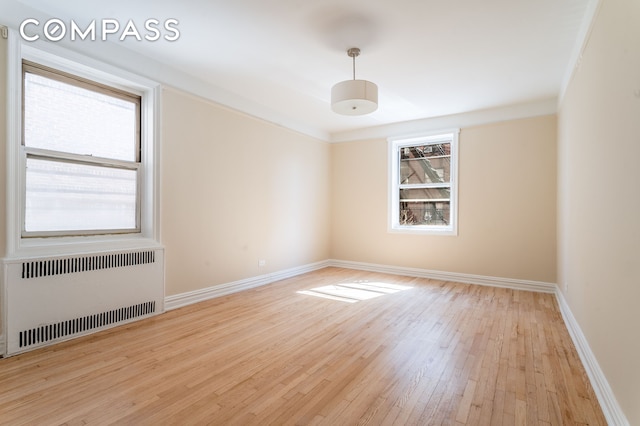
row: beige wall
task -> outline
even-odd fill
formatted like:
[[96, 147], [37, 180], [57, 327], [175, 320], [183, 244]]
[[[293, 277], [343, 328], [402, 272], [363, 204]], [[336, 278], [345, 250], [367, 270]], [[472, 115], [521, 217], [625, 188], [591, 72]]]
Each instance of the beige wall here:
[[584, 52], [561, 105], [559, 116], [559, 284], [625, 415], [631, 424], [640, 424], [640, 310], [638, 304], [640, 296], [640, 3], [636, 0], [606, 0], [602, 3]]
[[556, 120], [553, 115], [461, 129], [459, 143], [459, 219], [458, 236], [430, 236], [387, 233], [387, 140], [369, 140], [336, 144], [332, 145], [332, 222], [331, 255], [334, 259], [508, 278], [556, 283]]
[[[238, 113], [172, 89], [165, 89], [163, 93], [161, 233], [166, 250], [166, 295], [172, 295], [324, 260], [329, 257], [329, 172], [330, 150], [329, 144]], [[265, 267], [258, 267], [259, 258], [267, 261]]]

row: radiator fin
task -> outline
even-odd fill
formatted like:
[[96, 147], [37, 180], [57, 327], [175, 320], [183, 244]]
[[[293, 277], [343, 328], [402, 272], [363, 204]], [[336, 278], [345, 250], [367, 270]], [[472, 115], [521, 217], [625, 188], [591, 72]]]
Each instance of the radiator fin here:
[[80, 333], [97, 328], [124, 321], [156, 312], [156, 301], [151, 301], [143, 303], [77, 318], [22, 331], [19, 332], [19, 348], [23, 348]]
[[22, 278], [26, 279], [73, 273], [106, 269], [145, 264], [151, 263], [155, 262], [155, 251], [140, 251], [136, 252], [73, 257], [53, 259], [28, 261], [22, 263]]

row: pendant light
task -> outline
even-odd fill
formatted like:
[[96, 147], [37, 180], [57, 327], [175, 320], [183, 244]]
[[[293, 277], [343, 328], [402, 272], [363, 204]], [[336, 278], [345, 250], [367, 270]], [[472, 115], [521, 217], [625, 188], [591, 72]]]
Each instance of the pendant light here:
[[364, 80], [355, 80], [355, 59], [360, 53], [360, 48], [351, 48], [347, 50], [347, 55], [353, 59], [353, 79], [340, 82], [333, 86], [331, 92], [331, 106], [333, 111], [339, 114], [346, 115], [362, 115], [370, 113], [374, 111], [378, 108], [378, 86], [372, 82]]

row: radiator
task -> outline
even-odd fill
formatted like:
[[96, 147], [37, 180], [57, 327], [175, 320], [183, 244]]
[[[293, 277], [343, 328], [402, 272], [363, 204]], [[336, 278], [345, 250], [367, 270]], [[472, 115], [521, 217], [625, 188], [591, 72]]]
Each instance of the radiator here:
[[164, 309], [164, 254], [162, 249], [155, 249], [70, 256], [5, 260], [4, 266], [3, 325], [5, 341], [5, 355], [12, 355], [65, 340], [161, 313]]

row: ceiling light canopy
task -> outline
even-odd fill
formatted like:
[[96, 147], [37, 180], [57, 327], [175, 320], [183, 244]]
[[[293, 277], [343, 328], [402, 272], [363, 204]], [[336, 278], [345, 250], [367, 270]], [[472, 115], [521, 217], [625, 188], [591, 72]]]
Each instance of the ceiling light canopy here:
[[360, 53], [360, 48], [351, 48], [346, 52], [353, 60], [353, 79], [340, 82], [334, 85], [331, 92], [331, 105], [334, 112], [344, 115], [362, 115], [370, 113], [374, 111], [378, 108], [378, 86], [372, 82], [364, 80], [355, 80], [355, 59]]

